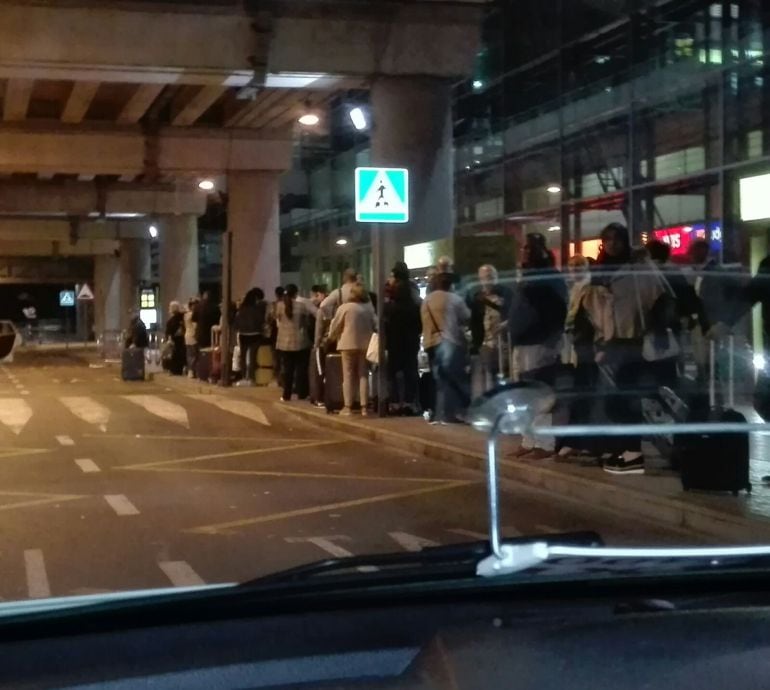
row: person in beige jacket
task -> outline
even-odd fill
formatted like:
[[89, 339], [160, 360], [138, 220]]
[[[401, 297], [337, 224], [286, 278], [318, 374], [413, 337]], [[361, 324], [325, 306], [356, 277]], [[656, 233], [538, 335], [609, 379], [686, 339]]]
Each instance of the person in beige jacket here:
[[340, 414], [349, 416], [355, 399], [356, 386], [358, 384], [362, 415], [367, 415], [368, 393], [368, 364], [366, 358], [366, 352], [371, 338], [376, 328], [376, 317], [366, 289], [361, 285], [355, 285], [350, 289], [348, 301], [338, 307], [330, 326], [330, 338], [337, 341], [337, 349], [342, 357], [344, 407]]

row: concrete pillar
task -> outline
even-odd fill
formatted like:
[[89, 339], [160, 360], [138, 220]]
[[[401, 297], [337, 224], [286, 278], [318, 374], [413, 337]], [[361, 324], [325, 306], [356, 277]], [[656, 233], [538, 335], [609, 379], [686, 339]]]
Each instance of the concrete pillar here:
[[409, 171], [410, 195], [410, 223], [384, 226], [384, 267], [387, 274], [395, 261], [403, 258], [403, 246], [434, 240], [451, 239], [454, 231], [453, 148], [451, 110], [451, 89], [449, 81], [428, 77], [379, 77], [372, 84], [371, 95], [373, 127], [371, 143], [371, 165], [377, 167], [406, 167]]
[[97, 339], [106, 331], [120, 331], [123, 327], [123, 315], [121, 311], [121, 282], [120, 259], [111, 253], [107, 255], [97, 255], [94, 260], [94, 329]]
[[190, 215], [167, 216], [161, 225], [159, 239], [160, 307], [161, 324], [168, 315], [168, 306], [171, 301], [175, 300], [185, 304], [190, 297], [199, 293], [199, 258], [198, 225], [196, 216]]
[[233, 299], [240, 299], [251, 287], [261, 287], [267, 295], [271, 295], [275, 287], [280, 285], [279, 189], [280, 173], [254, 171], [250, 172], [232, 172], [228, 174], [228, 228], [232, 237], [232, 252], [231, 267]]
[[122, 239], [120, 245], [120, 279], [121, 285], [120, 308], [120, 321], [124, 329], [129, 323], [129, 312], [138, 307], [138, 293], [140, 284], [149, 282], [151, 278], [150, 255], [150, 243], [148, 239], [131, 238], [133, 239]]

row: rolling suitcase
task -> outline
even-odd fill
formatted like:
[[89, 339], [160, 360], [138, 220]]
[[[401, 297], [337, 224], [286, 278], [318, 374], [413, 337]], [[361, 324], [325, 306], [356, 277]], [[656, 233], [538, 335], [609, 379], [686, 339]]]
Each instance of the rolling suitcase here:
[[217, 383], [221, 376], [221, 359], [220, 332], [219, 328], [215, 326], [212, 330], [211, 340], [212, 346], [208, 348], [202, 348], [199, 353], [197, 364], [197, 378], [201, 381], [207, 381], [211, 383]]
[[123, 350], [121, 357], [122, 368], [121, 370], [122, 380], [127, 381], [144, 381], [145, 377], [145, 355], [144, 348], [129, 348]]
[[324, 403], [324, 383], [323, 360], [321, 352], [319, 348], [312, 348], [309, 366], [309, 397], [312, 404]]
[[331, 353], [326, 355], [325, 359], [324, 376], [324, 403], [327, 413], [332, 413], [343, 408], [344, 404], [342, 384], [342, 356], [338, 353]]
[[740, 490], [751, 491], [749, 476], [750, 445], [748, 432], [718, 433], [719, 423], [736, 424], [746, 424], [745, 416], [733, 408], [734, 402], [734, 338], [729, 338], [729, 357], [727, 383], [728, 387], [728, 407], [717, 406], [715, 386], [715, 343], [710, 342], [710, 373], [708, 401], [703, 400], [703, 396], [694, 399], [689, 407], [688, 422], [707, 422], [715, 426], [714, 433], [679, 435], [674, 438], [674, 454], [680, 470], [683, 489], [725, 492], [731, 492], [736, 496]]

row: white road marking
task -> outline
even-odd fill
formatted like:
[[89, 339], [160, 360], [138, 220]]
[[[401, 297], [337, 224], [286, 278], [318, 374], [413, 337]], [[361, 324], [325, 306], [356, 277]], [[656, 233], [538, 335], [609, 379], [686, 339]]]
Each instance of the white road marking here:
[[266, 426], [271, 425], [262, 409], [258, 406], [252, 403], [244, 401], [231, 399], [221, 395], [201, 394], [191, 394], [187, 396], [197, 401], [206, 402], [214, 405], [218, 408], [236, 415], [241, 416]]
[[64, 435], [59, 435], [55, 437], [61, 446], [75, 446], [74, 440], [70, 436]]
[[86, 458], [81, 458], [79, 459], [75, 459], [75, 462], [84, 473], [89, 473], [100, 472], [100, 469], [92, 459]]
[[186, 410], [178, 404], [168, 401], [156, 396], [148, 395], [128, 395], [123, 397], [127, 400], [143, 408], [149, 413], [174, 423], [179, 424], [189, 429], [189, 421]]
[[34, 413], [29, 406], [24, 400], [17, 398], [4, 398], [0, 400], [0, 423], [9, 428], [14, 434], [19, 435]]
[[113, 509], [118, 516], [123, 516], [138, 515], [140, 512], [129, 500], [125, 495], [119, 494], [117, 495], [105, 495], [104, 497], [106, 501]]
[[407, 551], [418, 552], [427, 547], [434, 547], [439, 545], [437, 542], [404, 532], [390, 532], [389, 536]]
[[163, 561], [158, 563], [159, 567], [163, 571], [174, 586], [181, 587], [198, 586], [206, 584], [204, 580], [200, 577], [186, 561]]
[[[344, 558], [353, 556], [353, 553], [337, 544], [334, 540], [350, 540], [350, 537], [343, 535], [334, 535], [326, 537], [321, 536], [317, 537], [295, 538], [286, 538], [287, 543], [311, 543], [335, 558]], [[356, 569], [361, 572], [375, 572], [379, 568], [371, 566], [362, 566]]]
[[106, 426], [110, 418], [110, 410], [101, 404], [89, 397], [85, 396], [67, 396], [59, 398], [60, 402], [73, 414], [89, 424], [98, 425], [101, 430], [106, 431]]
[[489, 538], [488, 534], [460, 528], [446, 530], [455, 534], [466, 537], [479, 540], [486, 540]]
[[23, 389], [21, 391], [20, 389], [20, 394], [25, 396], [30, 394], [29, 390]]
[[559, 533], [565, 531], [555, 527], [544, 524], [535, 525], [535, 529], [540, 532], [551, 533]]
[[29, 598], [46, 598], [51, 596], [51, 592], [47, 574], [42, 550], [38, 549], [30, 549], [24, 551], [24, 558]]

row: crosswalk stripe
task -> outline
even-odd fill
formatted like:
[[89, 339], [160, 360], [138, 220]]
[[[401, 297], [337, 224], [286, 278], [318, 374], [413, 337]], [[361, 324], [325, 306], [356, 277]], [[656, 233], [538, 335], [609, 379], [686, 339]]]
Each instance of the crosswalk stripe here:
[[[350, 539], [342, 535], [336, 535], [332, 537], [326, 537], [286, 538], [287, 543], [300, 543], [304, 542], [313, 544], [330, 555], [336, 558], [345, 558], [353, 556], [353, 553], [333, 541], [335, 539]], [[373, 566], [361, 566], [356, 569], [361, 572], [374, 572], [380, 569]]]
[[4, 398], [0, 400], [0, 423], [9, 428], [14, 434], [19, 435], [31, 418], [33, 414], [32, 410], [24, 400], [19, 398]]
[[411, 552], [418, 552], [425, 548], [439, 546], [438, 542], [407, 533], [403, 532], [390, 532], [389, 536], [395, 541], [404, 549]]
[[75, 459], [75, 462], [80, 468], [84, 473], [89, 473], [100, 472], [100, 469], [92, 459], [86, 458]]
[[74, 446], [74, 441], [70, 436], [64, 435], [57, 435], [56, 438], [60, 445], [65, 446]]
[[46, 598], [51, 596], [51, 592], [47, 574], [42, 550], [38, 549], [30, 549], [24, 551], [24, 558], [28, 593], [30, 598]]
[[186, 561], [163, 561], [158, 563], [159, 567], [163, 571], [174, 586], [180, 587], [206, 585], [205, 581], [200, 577]]
[[211, 394], [190, 394], [188, 397], [195, 400], [212, 404], [222, 410], [236, 415], [241, 416], [266, 426], [271, 425], [262, 409], [258, 406], [252, 403], [240, 400], [234, 400], [221, 395]]
[[479, 540], [485, 540], [489, 538], [488, 534], [462, 528], [456, 528], [447, 530], [452, 533], [457, 535]]
[[181, 425], [189, 429], [189, 420], [186, 410], [181, 406], [177, 404], [153, 395], [125, 395], [123, 398], [143, 408], [149, 413], [171, 422]]
[[121, 495], [105, 495], [104, 497], [106, 501], [113, 509], [118, 516], [123, 516], [138, 515], [140, 511], [137, 509], [125, 495], [119, 494]]
[[98, 425], [101, 430], [105, 431], [110, 418], [110, 410], [101, 404], [89, 397], [85, 396], [65, 396], [58, 399], [71, 413], [89, 424]]

